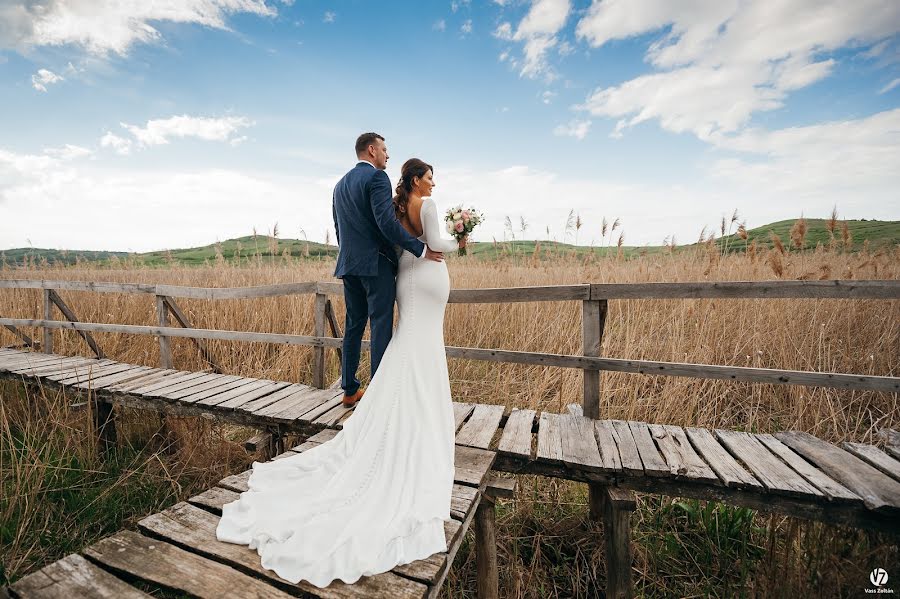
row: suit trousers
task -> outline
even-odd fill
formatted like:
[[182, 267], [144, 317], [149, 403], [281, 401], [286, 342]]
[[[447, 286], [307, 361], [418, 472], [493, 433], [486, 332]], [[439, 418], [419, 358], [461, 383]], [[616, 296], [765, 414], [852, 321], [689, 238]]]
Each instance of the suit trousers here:
[[354, 394], [361, 385], [356, 376], [360, 359], [361, 343], [367, 320], [370, 321], [371, 378], [374, 376], [392, 336], [393, 328], [394, 305], [396, 293], [395, 267], [384, 255], [378, 254], [378, 274], [374, 276], [343, 275], [343, 280], [346, 315], [342, 352], [341, 386], [347, 396]]

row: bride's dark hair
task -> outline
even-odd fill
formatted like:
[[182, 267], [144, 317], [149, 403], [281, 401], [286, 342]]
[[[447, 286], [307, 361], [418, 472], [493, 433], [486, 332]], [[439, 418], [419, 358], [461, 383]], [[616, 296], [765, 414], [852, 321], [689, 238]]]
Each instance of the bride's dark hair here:
[[434, 171], [432, 166], [417, 158], [411, 158], [404, 163], [401, 170], [401, 177], [396, 186], [393, 202], [395, 212], [398, 218], [402, 218], [407, 212], [407, 208], [409, 200], [409, 194], [412, 190], [413, 180], [416, 177], [422, 178], [429, 171]]

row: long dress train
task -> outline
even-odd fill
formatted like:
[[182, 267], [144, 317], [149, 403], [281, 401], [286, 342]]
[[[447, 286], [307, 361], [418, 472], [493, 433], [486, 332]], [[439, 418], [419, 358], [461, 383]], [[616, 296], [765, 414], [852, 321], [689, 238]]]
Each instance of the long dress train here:
[[[397, 279], [398, 325], [377, 372], [354, 411], [333, 439], [294, 456], [266, 463], [254, 463], [248, 491], [225, 507], [216, 531], [218, 540], [248, 545], [261, 555], [261, 565], [294, 584], [304, 579], [321, 589], [337, 578], [347, 583], [447, 550], [443, 521], [450, 520], [450, 504], [454, 473], [454, 421], [443, 335], [443, 316], [449, 292], [449, 277], [445, 263], [419, 259], [406, 252], [401, 255]], [[423, 236], [419, 238], [435, 251], [452, 251], [457, 243], [441, 238], [434, 201], [426, 199], [422, 206]]]

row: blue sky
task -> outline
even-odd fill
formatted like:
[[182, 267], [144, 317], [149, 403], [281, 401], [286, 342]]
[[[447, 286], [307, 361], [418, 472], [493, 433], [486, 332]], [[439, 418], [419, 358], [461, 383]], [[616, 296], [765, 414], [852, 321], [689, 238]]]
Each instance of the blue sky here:
[[577, 242], [601, 244], [600, 222], [619, 218], [626, 245], [658, 244], [669, 235], [686, 244], [736, 210], [749, 227], [784, 218], [827, 216], [835, 205], [843, 218], [900, 219], [900, 5], [894, 0], [834, 1], [800, 0], [660, 2], [656, 0], [408, 2], [241, 0], [0, 0], [0, 249], [25, 246], [139, 251], [196, 245], [278, 227], [282, 236], [324, 240], [329, 233], [331, 187], [354, 162], [352, 147], [358, 133], [374, 129], [387, 137], [392, 181], [405, 158], [417, 156], [435, 165], [437, 205], [473, 204], [487, 216], [477, 240], [510, 236], [575, 241], [565, 222], [572, 210], [585, 222]]

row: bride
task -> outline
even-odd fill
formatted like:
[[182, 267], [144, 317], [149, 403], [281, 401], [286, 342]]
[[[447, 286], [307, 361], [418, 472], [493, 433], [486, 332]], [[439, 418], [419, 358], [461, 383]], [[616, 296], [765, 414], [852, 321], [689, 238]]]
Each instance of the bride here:
[[[262, 566], [295, 584], [303, 579], [322, 589], [336, 579], [349, 583], [447, 550], [443, 521], [449, 520], [454, 470], [454, 421], [443, 335], [443, 316], [449, 293], [449, 275], [444, 262], [417, 259], [407, 251], [401, 254], [397, 278], [398, 324], [375, 375], [354, 412], [333, 439], [297, 455], [266, 463], [254, 463], [248, 491], [224, 508], [216, 533], [218, 540], [247, 545], [259, 553]], [[432, 167], [417, 158], [405, 162], [393, 202], [401, 225], [437, 253], [455, 250], [458, 242], [441, 238], [437, 209], [430, 197], [434, 185]]]

